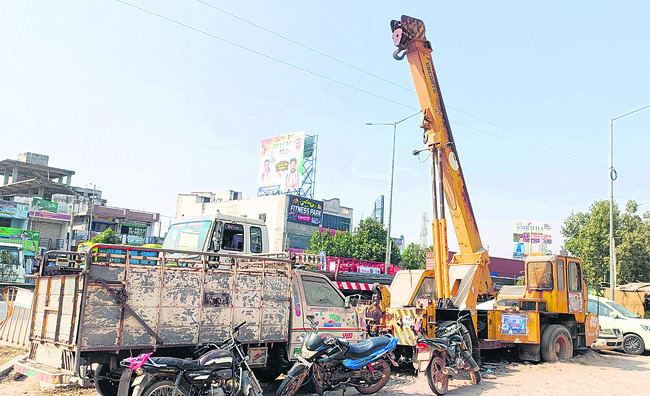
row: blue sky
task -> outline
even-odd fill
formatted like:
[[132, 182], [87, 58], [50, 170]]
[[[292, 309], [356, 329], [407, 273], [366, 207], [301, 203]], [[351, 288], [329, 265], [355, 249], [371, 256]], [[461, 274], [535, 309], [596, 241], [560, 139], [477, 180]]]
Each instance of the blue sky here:
[[[365, 122], [395, 122], [419, 109], [407, 61], [395, 62], [389, 22], [405, 14], [424, 20], [434, 51], [433, 56], [482, 239], [494, 256], [510, 256], [513, 221], [546, 221], [554, 226], [554, 250], [560, 249], [560, 225], [572, 211], [585, 211], [593, 201], [608, 198], [609, 119], [650, 103], [648, 2], [637, 1], [618, 3], [600, 1], [558, 2], [423, 2], [416, 4], [381, 2], [152, 1], [133, 0], [129, 3], [186, 25], [181, 25], [115, 1], [0, 2], [0, 108], [1, 158], [13, 158], [25, 151], [48, 154], [52, 166], [76, 170], [75, 184], [96, 183], [111, 205], [174, 214], [177, 193], [234, 189], [249, 197], [255, 195], [260, 143], [263, 138], [301, 130], [319, 135], [316, 198], [341, 198], [341, 204], [354, 208], [356, 221], [371, 214], [373, 200], [388, 192], [392, 127], [366, 127]], [[419, 116], [398, 125], [392, 235], [404, 235], [408, 242], [418, 242], [421, 212], [431, 212], [428, 161], [411, 155], [412, 150], [422, 148]], [[650, 203], [649, 156], [650, 108], [615, 122], [616, 199]], [[457, 244], [451, 231], [450, 249]]]

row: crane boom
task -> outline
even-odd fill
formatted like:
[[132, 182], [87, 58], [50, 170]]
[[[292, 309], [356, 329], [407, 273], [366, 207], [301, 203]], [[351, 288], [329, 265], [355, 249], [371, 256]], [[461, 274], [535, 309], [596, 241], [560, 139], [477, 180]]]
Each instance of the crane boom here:
[[[394, 54], [395, 59], [399, 60], [407, 56], [423, 115], [422, 127], [424, 131], [423, 142], [431, 153], [432, 165], [433, 230], [435, 252], [436, 289], [439, 301], [451, 302], [455, 306], [473, 310], [480, 295], [488, 295], [494, 292], [489, 271], [489, 256], [482, 244], [463, 175], [458, 155], [437, 78], [431, 55], [432, 49], [430, 42], [426, 40], [424, 23], [420, 20], [403, 15], [400, 21], [391, 21], [394, 43], [398, 47]], [[455, 254], [451, 262], [447, 264], [447, 249], [446, 224], [443, 195], [446, 200], [459, 245], [459, 253]]]

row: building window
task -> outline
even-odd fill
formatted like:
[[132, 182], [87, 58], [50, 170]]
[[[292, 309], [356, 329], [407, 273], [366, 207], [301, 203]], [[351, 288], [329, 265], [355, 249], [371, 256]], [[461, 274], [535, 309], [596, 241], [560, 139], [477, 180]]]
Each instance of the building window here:
[[260, 214], [259, 214], [258, 218], [262, 221], [266, 222], [267, 215], [266, 213], [262, 213]]
[[350, 231], [350, 219], [345, 217], [338, 216], [329, 214], [323, 214], [322, 225], [320, 225], [324, 228], [341, 231]]
[[10, 218], [0, 218], [0, 227], [11, 227], [12, 225], [12, 219]]
[[292, 234], [288, 234], [287, 237], [287, 248], [302, 250], [307, 250], [310, 246], [311, 236], [300, 235]]
[[263, 249], [262, 229], [258, 227], [250, 227], [250, 251], [253, 253], [262, 253]]

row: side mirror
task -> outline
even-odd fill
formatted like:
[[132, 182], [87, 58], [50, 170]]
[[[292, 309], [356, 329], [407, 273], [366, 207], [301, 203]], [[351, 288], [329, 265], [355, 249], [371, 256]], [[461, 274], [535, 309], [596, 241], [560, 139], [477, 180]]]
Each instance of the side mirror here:
[[618, 318], [618, 315], [614, 312], [610, 312], [608, 315], [609, 317], [614, 318]]

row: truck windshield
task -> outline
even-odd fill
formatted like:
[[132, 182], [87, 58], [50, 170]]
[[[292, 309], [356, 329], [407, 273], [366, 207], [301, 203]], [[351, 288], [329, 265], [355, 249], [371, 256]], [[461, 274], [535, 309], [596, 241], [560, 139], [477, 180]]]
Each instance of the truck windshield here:
[[198, 222], [193, 222], [173, 224], [170, 228], [163, 242], [162, 248], [167, 249], [202, 251], [210, 228], [211, 222], [209, 221], [196, 221]]
[[389, 289], [391, 296], [391, 306], [405, 306], [409, 305], [411, 296], [415, 287], [423, 273], [422, 269], [413, 271], [407, 270], [398, 271], [394, 278]]
[[0, 246], [0, 282], [16, 282], [24, 278], [24, 270], [20, 252], [17, 247]]
[[541, 262], [528, 262], [528, 269], [527, 277], [528, 283], [528, 288], [534, 290], [553, 290], [553, 278], [552, 263], [549, 261], [543, 261]]

